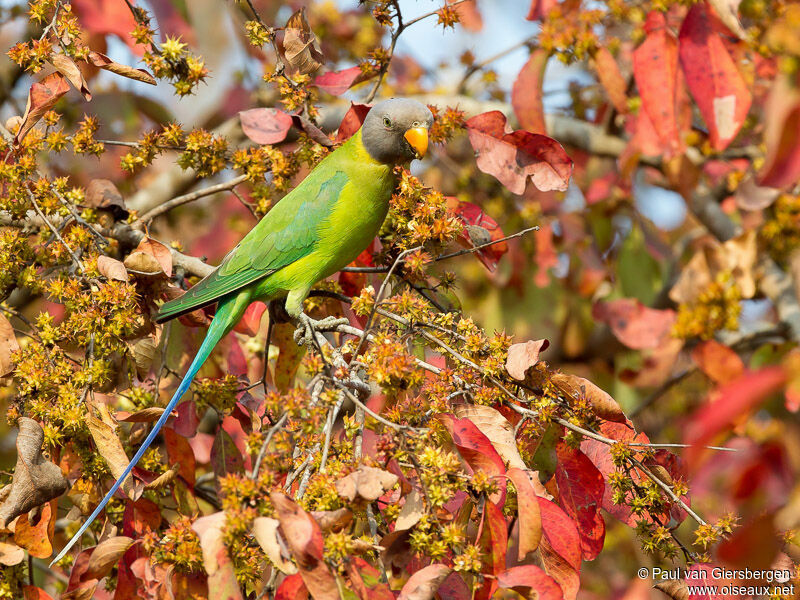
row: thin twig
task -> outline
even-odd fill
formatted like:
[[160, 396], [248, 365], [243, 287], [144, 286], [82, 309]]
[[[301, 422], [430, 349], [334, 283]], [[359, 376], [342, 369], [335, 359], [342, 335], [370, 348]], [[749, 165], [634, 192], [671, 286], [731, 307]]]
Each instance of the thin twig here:
[[493, 62], [508, 55], [517, 50], [523, 47], [530, 46], [533, 41], [538, 37], [538, 34], [528, 37], [484, 60], [469, 66], [458, 85], [457, 90], [459, 94], [464, 93], [468, 79], [475, 73], [481, 70]]
[[[477, 252], [488, 247], [522, 236], [530, 232], [539, 230], [539, 226], [533, 226], [496, 240], [492, 240], [474, 247], [452, 252], [434, 257], [431, 262], [437, 262], [464, 255]], [[379, 267], [345, 267], [340, 270], [344, 272], [365, 273], [386, 273], [391, 267], [381, 266]]]
[[[393, 0], [391, 3], [395, 10], [397, 22], [392, 34], [387, 58], [380, 67], [377, 78], [365, 101], [368, 104], [373, 101], [387, 73], [396, 48], [397, 42], [400, 36], [405, 29], [425, 19], [438, 14], [441, 9], [434, 10], [414, 18], [408, 22], [404, 22], [401, 13], [398, 0]], [[449, 4], [448, 7], [454, 7], [465, 2], [475, 1], [473, 0], [458, 0]]]
[[247, 175], [241, 175], [231, 180], [214, 185], [179, 196], [168, 201], [152, 209], [137, 219], [131, 226], [136, 229], [143, 229], [146, 223], [176, 207], [180, 206], [204, 197], [224, 191], [228, 191], [247, 180]]

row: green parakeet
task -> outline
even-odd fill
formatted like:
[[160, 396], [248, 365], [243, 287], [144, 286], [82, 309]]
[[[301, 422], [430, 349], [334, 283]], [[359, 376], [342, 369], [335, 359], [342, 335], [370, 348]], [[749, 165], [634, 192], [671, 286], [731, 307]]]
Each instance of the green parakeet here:
[[294, 190], [281, 199], [223, 260], [219, 267], [180, 297], [161, 306], [156, 321], [162, 322], [211, 304], [217, 303], [217, 310], [203, 342], [176, 392], [123, 473], [78, 531], [53, 561], [61, 559], [104, 508], [148, 448], [216, 345], [236, 324], [250, 303], [285, 297], [287, 314], [303, 320], [302, 304], [313, 285], [334, 273], [355, 259], [377, 234], [387, 214], [391, 195], [395, 185], [394, 167], [425, 155], [428, 144], [428, 132], [434, 117], [424, 104], [406, 99], [389, 99], [376, 104], [368, 113], [362, 126], [350, 139], [320, 162]]

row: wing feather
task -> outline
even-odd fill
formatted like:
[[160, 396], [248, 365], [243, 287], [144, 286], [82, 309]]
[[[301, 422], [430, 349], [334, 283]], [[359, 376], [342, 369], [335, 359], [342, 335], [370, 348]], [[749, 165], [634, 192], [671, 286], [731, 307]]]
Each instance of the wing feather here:
[[156, 321], [162, 322], [216, 302], [222, 297], [267, 277], [311, 253], [319, 239], [318, 232], [319, 224], [328, 218], [348, 178], [344, 172], [327, 169], [317, 172], [325, 165], [321, 164], [294, 190], [275, 205], [272, 209], [223, 260], [219, 267], [180, 297], [161, 306]]

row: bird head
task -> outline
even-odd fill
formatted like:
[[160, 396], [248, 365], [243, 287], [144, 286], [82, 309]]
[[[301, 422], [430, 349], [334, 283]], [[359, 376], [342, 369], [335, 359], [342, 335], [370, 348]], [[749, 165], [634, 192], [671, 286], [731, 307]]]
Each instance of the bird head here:
[[398, 98], [392, 98], [380, 102], [371, 108], [362, 126], [362, 141], [369, 154], [377, 161], [387, 164], [395, 164], [409, 161], [415, 158], [421, 158], [425, 155], [428, 145], [428, 132], [433, 122], [433, 115], [426, 106], [414, 100]]

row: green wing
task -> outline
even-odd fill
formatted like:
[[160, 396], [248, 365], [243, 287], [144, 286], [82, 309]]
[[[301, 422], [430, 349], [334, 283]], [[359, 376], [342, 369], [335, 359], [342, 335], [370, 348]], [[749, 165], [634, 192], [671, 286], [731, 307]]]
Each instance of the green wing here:
[[331, 213], [348, 178], [342, 171], [327, 169], [321, 164], [294, 190], [275, 205], [268, 213], [223, 260], [219, 267], [180, 297], [161, 306], [156, 321], [162, 322], [216, 302], [222, 297], [239, 290], [272, 274], [282, 268], [308, 255], [313, 249], [318, 240], [318, 227]]

